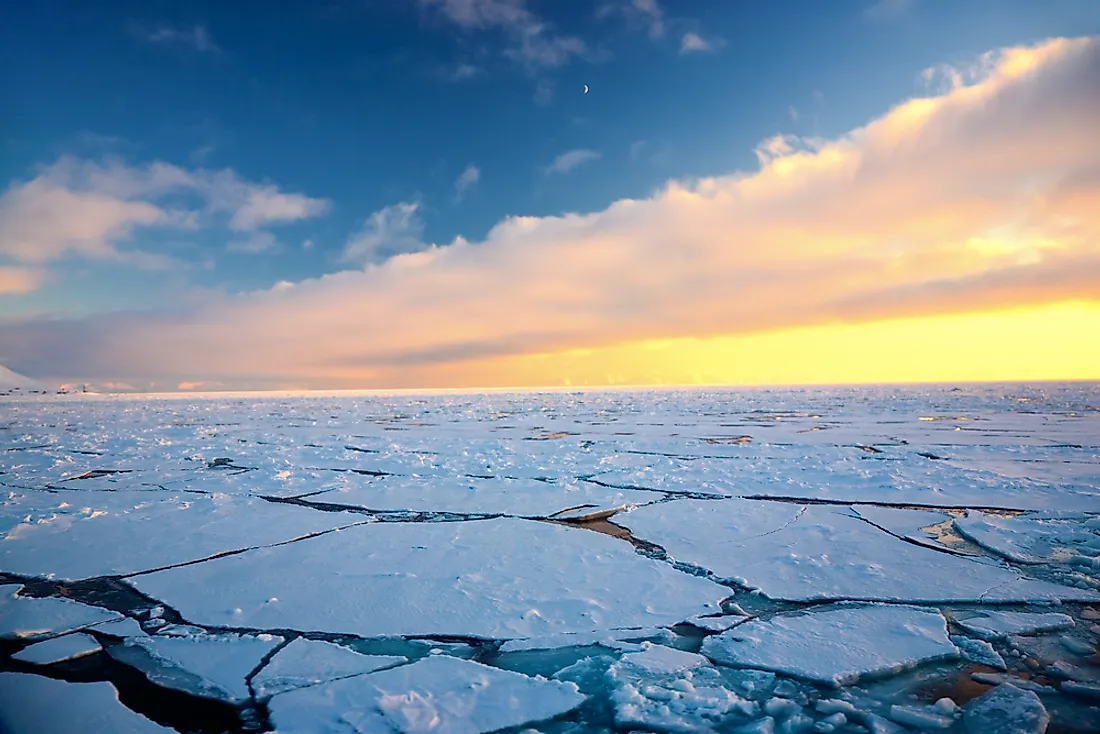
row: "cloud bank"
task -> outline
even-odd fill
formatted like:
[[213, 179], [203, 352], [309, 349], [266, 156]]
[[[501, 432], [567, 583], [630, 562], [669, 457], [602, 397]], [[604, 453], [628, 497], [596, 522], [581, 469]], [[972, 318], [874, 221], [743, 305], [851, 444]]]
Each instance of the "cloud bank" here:
[[[370, 265], [260, 292], [214, 297], [186, 312], [105, 316], [81, 321], [29, 322], [0, 326], [0, 362], [34, 377], [61, 377], [59, 365], [81, 379], [217, 381], [230, 385], [396, 386], [410, 367], [444, 369], [471, 359], [608, 345], [634, 340], [762, 332], [777, 328], [1100, 298], [1100, 73], [1100, 38], [1085, 38], [1005, 50], [984, 58], [981, 77], [955, 85], [937, 96], [913, 99], [836, 140], [777, 138], [759, 146], [759, 171], [669, 184], [645, 200], [620, 200], [603, 211], [543, 218], [513, 217], [498, 223], [482, 242], [457, 241], [372, 262], [382, 241], [419, 236], [415, 205], [405, 204], [371, 216], [360, 238], [349, 244], [347, 256]], [[51, 237], [53, 252], [79, 246], [94, 255], [107, 237], [168, 215], [120, 195], [102, 217], [81, 219], [80, 229]], [[2, 247], [30, 262], [45, 260], [33, 250], [8, 237]], [[65, 186], [40, 184], [59, 199], [72, 193]]]

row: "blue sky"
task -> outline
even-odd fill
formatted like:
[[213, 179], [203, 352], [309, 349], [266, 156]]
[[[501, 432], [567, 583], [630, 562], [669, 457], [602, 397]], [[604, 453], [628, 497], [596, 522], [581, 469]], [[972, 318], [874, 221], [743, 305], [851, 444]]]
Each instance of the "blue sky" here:
[[[968, 64], [989, 50], [1100, 32], [1100, 4], [1093, 0], [859, 0], [744, 2], [721, 0], [334, 0], [327, 2], [55, 2], [11, 3], [0, 26], [0, 92], [8, 101], [0, 129], [0, 179], [12, 190], [59, 166], [69, 166], [65, 185], [89, 190], [90, 165], [124, 177], [157, 162], [202, 179], [154, 192], [160, 206], [202, 212], [194, 222], [131, 220], [101, 234], [107, 248], [143, 256], [123, 257], [72, 247], [38, 258], [0, 250], [0, 266], [35, 268], [34, 283], [0, 293], [0, 316], [10, 319], [77, 317], [120, 310], [143, 310], [295, 283], [461, 237], [477, 243], [507, 217], [597, 212], [624, 198], [644, 199], [669, 182], [758, 170], [757, 145], [781, 133], [809, 140], [836, 138], [877, 118], [905, 99], [936, 91], [920, 74], [941, 64]], [[294, 209], [242, 227], [230, 220], [241, 205], [216, 201], [215, 175], [232, 176], [244, 198], [263, 188], [302, 199], [284, 203]]]

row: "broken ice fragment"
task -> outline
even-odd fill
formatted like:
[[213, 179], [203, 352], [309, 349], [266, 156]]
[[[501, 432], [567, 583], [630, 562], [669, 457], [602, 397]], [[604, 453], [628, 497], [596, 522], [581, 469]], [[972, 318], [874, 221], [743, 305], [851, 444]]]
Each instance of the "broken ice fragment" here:
[[1070, 512], [1027, 513], [1013, 517], [1000, 517], [969, 509], [965, 517], [955, 519], [952, 524], [960, 534], [972, 541], [1012, 561], [1028, 564], [1068, 562], [1081, 556], [1087, 561], [1081, 565], [1091, 565], [1090, 558], [1100, 556], [1100, 531], [1084, 522], [1092, 517], [1086, 513]]
[[926, 662], [956, 658], [959, 652], [948, 638], [945, 620], [938, 612], [912, 606], [873, 604], [864, 605], [845, 604], [822, 611], [777, 615], [768, 620], [755, 619], [704, 641], [702, 653], [720, 664], [769, 670], [833, 686], [847, 685], [864, 678], [899, 672]]
[[73, 683], [27, 674], [4, 672], [0, 674], [0, 730], [7, 734], [42, 734], [46, 732], [109, 732], [113, 734], [174, 734], [172, 730], [161, 726], [127, 708], [119, 701], [117, 691], [107, 682]]
[[1003, 671], [1007, 669], [1004, 659], [992, 646], [989, 642], [982, 640], [976, 640], [960, 635], [950, 636], [950, 640], [959, 648], [962, 657], [968, 661], [991, 667]]
[[12, 656], [13, 659], [40, 665], [45, 665], [74, 659], [98, 652], [102, 649], [98, 642], [92, 636], [82, 633], [73, 633], [30, 645]]
[[1065, 629], [1073, 626], [1073, 619], [1065, 614], [1049, 612], [1041, 613], [985, 611], [981, 615], [964, 619], [955, 619], [956, 624], [972, 634], [986, 640], [1002, 639], [1015, 634], [1028, 634]]
[[608, 669], [607, 679], [614, 688], [611, 695], [617, 725], [626, 728], [635, 727], [668, 732], [692, 732], [709, 729], [733, 713], [748, 716], [758, 713], [757, 704], [740, 697], [726, 686], [719, 671], [703, 656], [659, 645], [645, 643], [642, 651], [625, 655]]
[[271, 699], [269, 707], [272, 722], [278, 734], [313, 734], [320, 731], [401, 732], [437, 731], [452, 734], [481, 734], [549, 719], [572, 710], [585, 700], [575, 684], [528, 676], [446, 656], [430, 656], [416, 663], [282, 693]]
[[47, 597], [43, 598], [18, 596], [17, 592], [23, 587], [18, 585], [0, 585], [0, 638], [39, 639], [74, 631], [105, 621], [121, 619], [122, 615], [116, 612], [84, 604], [67, 598]]
[[1006, 684], [1000, 686], [968, 703], [963, 710], [964, 715], [963, 719], [966, 730], [969, 734], [1043, 734], [1049, 722], [1049, 715], [1038, 696], [1033, 691], [1025, 691], [1012, 685]]
[[87, 629], [107, 635], [120, 638], [145, 635], [146, 634], [139, 623], [135, 620], [129, 617], [125, 617], [118, 619], [105, 622], [94, 625]]
[[286, 691], [365, 673], [407, 662], [406, 657], [387, 655], [366, 655], [333, 643], [297, 638], [278, 651], [267, 664], [252, 678], [252, 685], [258, 698], [266, 698]]
[[889, 717], [896, 722], [917, 729], [946, 729], [951, 727], [955, 721], [953, 717], [944, 715], [933, 710], [929, 707], [924, 707], [900, 705], [892, 705], [889, 710]]
[[122, 644], [108, 648], [108, 653], [114, 658], [141, 671], [153, 683], [203, 697], [213, 698], [231, 703], [243, 702], [251, 696], [245, 678], [255, 669], [266, 654], [281, 643], [281, 638], [270, 636], [221, 635], [204, 637], [130, 637]]

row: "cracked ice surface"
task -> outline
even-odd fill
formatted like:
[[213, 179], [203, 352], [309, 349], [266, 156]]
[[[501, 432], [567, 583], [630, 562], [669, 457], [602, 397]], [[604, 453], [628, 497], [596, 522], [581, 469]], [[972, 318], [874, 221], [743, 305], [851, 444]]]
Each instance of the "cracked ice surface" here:
[[960, 534], [978, 544], [1012, 561], [1028, 564], [1057, 562], [1077, 564], [1100, 569], [1100, 519], [1085, 513], [1055, 512], [1030, 513], [1013, 517], [996, 517], [971, 509], [965, 517], [953, 519], [953, 525]]
[[88, 605], [70, 599], [53, 597], [43, 598], [25, 597], [17, 594], [23, 586], [17, 585], [0, 585], [0, 638], [37, 639], [63, 634], [103, 622], [122, 619], [119, 613]]
[[407, 662], [406, 657], [389, 655], [364, 655], [342, 646], [322, 641], [298, 638], [281, 648], [263, 668], [251, 680], [258, 697], [264, 698], [295, 689], [374, 671]]
[[1099, 600], [1100, 594], [1092, 590], [1069, 587], [1027, 577], [1014, 570], [903, 542], [840, 509], [824, 506], [802, 506], [786, 503], [730, 499], [722, 500], [687, 500], [644, 507], [615, 518], [639, 537], [662, 546], [673, 559], [707, 569], [720, 578], [728, 578], [757, 589], [772, 599], [799, 601], [850, 599], [854, 600], [943, 602], [948, 601], [1012, 601]]
[[948, 638], [945, 618], [937, 612], [914, 606], [870, 604], [866, 605], [843, 605], [827, 610], [776, 616], [768, 620], [751, 620], [717, 636], [705, 639], [702, 653], [720, 664], [774, 671], [834, 686], [851, 684], [863, 678], [898, 672], [925, 662], [958, 657], [958, 651]]
[[273, 723], [279, 734], [310, 734], [323, 731], [353, 732], [357, 734], [392, 734], [396, 732], [440, 731], [450, 734], [478, 734], [540, 721], [565, 713], [579, 706], [585, 699], [574, 683], [546, 680], [445, 656], [432, 656], [413, 664], [291, 691], [274, 697], [269, 706]]
[[0, 672], [0, 730], [7, 734], [42, 734], [46, 732], [109, 732], [113, 734], [168, 734], [174, 730], [163, 727], [132, 711], [119, 702], [117, 692], [111, 684], [103, 682], [85, 683], [71, 683], [28, 674]]
[[255, 498], [231, 496], [118, 491], [107, 493], [81, 493], [93, 512], [60, 515], [48, 520], [16, 525], [0, 541], [0, 570], [23, 575], [75, 580], [106, 575], [124, 575], [199, 560], [219, 553], [280, 542], [364, 520], [358, 516], [315, 512], [301, 507], [278, 505]]
[[134, 587], [173, 606], [194, 623], [266, 629], [322, 630], [371, 637], [391, 635], [446, 635], [498, 638], [530, 637], [561, 632], [580, 632], [676, 623], [693, 614], [715, 610], [730, 590], [705, 579], [681, 573], [666, 564], [635, 554], [629, 545], [608, 536], [548, 523], [511, 519], [457, 523], [377, 523], [355, 527], [282, 546], [266, 548], [129, 579]]
[[127, 638], [125, 643], [111, 647], [108, 652], [113, 657], [142, 671], [152, 682], [199, 696], [220, 699], [231, 703], [245, 701], [251, 696], [245, 679], [260, 663], [263, 657], [282, 642], [281, 638], [268, 635], [254, 636], [226, 635], [225, 636], [177, 637], [144, 636]]

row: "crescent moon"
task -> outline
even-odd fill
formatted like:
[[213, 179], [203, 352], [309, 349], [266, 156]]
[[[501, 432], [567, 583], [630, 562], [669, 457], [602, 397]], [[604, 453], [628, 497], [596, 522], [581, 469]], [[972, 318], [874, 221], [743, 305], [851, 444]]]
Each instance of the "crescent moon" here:
[[589, 91], [589, 87], [586, 83], [584, 86], [584, 94], [587, 94]]

